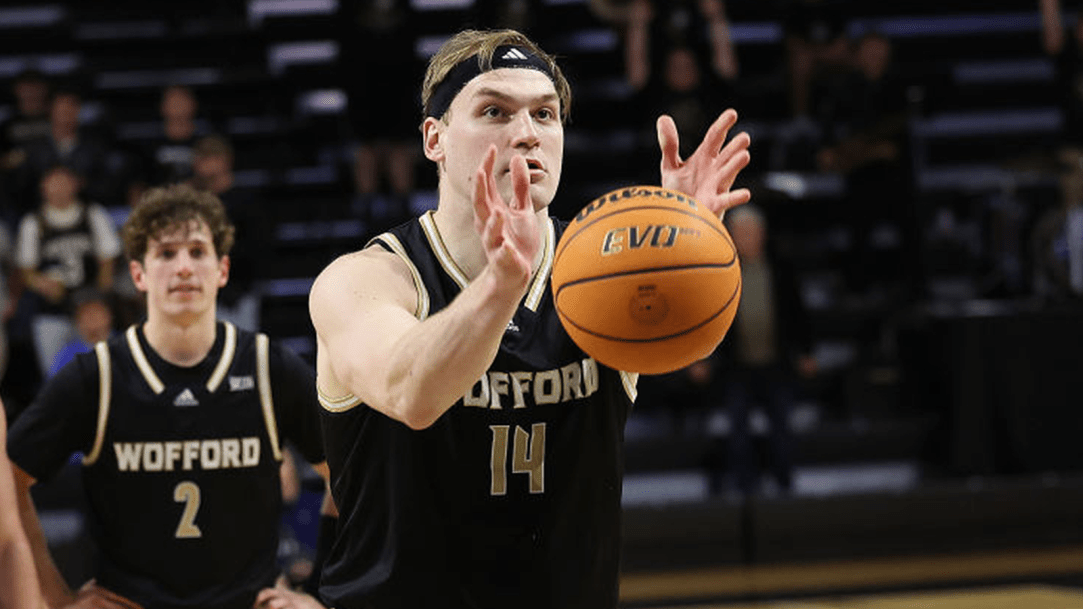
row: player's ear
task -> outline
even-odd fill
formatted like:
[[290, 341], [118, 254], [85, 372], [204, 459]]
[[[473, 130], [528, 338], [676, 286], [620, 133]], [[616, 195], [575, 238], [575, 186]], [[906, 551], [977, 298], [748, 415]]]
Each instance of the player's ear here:
[[147, 292], [148, 288], [145, 279], [145, 271], [141, 262], [136, 260], [129, 260], [129, 271], [134, 284], [139, 291]]
[[431, 117], [426, 117], [421, 127], [423, 138], [423, 145], [425, 156], [430, 160], [437, 162], [444, 160], [444, 155], [442, 138], [444, 123], [438, 119]]
[[231, 260], [228, 255], [224, 255], [219, 260], [219, 273], [218, 286], [219, 288], [223, 287], [227, 284], [229, 277], [229, 272], [231, 264]]

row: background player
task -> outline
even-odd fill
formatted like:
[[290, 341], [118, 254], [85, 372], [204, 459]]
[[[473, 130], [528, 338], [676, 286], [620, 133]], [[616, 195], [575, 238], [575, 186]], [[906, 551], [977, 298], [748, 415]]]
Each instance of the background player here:
[[[335, 260], [316, 278], [309, 305], [317, 336], [317, 374], [334, 498], [340, 512], [339, 533], [324, 569], [320, 592], [326, 604], [337, 607], [616, 607], [617, 599], [623, 427], [635, 394], [635, 376], [602, 367], [576, 347], [558, 323], [548, 284], [553, 251], [565, 224], [548, 217], [547, 208], [557, 190], [563, 161], [563, 123], [569, 112], [570, 88], [556, 63], [530, 40], [515, 31], [465, 31], [451, 38], [431, 59], [423, 87], [423, 149], [439, 173], [439, 208], [377, 238], [368, 248]], [[663, 186], [688, 193], [717, 213], [749, 199], [748, 190], [729, 190], [748, 159], [749, 136], [740, 134], [723, 146], [737, 114], [729, 109], [714, 122], [701, 145], [686, 162], [679, 157], [677, 131], [669, 116], [657, 120]]]
[[134, 284], [147, 295], [147, 321], [77, 357], [44, 386], [35, 402], [12, 424], [8, 448], [20, 482], [21, 511], [37, 545], [37, 563], [50, 604], [61, 607], [72, 599], [46, 552], [29, 493], [31, 483], [55, 474], [74, 451], [82, 452], [91, 532], [100, 551], [95, 583], [82, 593], [108, 598], [122, 597], [148, 607], [250, 608], [260, 589], [274, 585], [281, 504], [279, 469], [283, 441], [290, 441], [326, 476], [311, 366], [266, 338], [215, 320], [217, 291], [228, 281], [233, 228], [216, 196], [181, 185], [149, 191], [124, 224], [123, 237]]

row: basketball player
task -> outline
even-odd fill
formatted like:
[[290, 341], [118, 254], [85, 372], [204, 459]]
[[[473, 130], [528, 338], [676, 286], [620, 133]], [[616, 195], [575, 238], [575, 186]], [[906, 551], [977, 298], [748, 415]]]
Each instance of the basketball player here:
[[[334, 502], [339, 510], [338, 533], [324, 567], [320, 593], [325, 604], [341, 609], [412, 607], [513, 607], [607, 608], [617, 607], [623, 429], [637, 389], [635, 376], [606, 368], [579, 350], [563, 330], [555, 313], [548, 283], [555, 245], [565, 225], [546, 214], [562, 173], [563, 123], [568, 114], [570, 87], [552, 58], [517, 31], [465, 31], [451, 38], [431, 59], [423, 86], [423, 150], [438, 168], [439, 208], [382, 235], [360, 251], [335, 260], [318, 276], [310, 295], [310, 311], [318, 337], [317, 378]], [[729, 109], [715, 121], [698, 150], [686, 161], [679, 159], [676, 127], [668, 116], [658, 120], [663, 185], [692, 195], [717, 213], [749, 199], [748, 190], [729, 190], [748, 159], [749, 137], [742, 133], [723, 146], [737, 114]]]
[[37, 564], [49, 604], [60, 608], [72, 598], [48, 556], [28, 492], [33, 480], [50, 478], [76, 451], [83, 453], [83, 477], [89, 505], [88, 527], [100, 551], [94, 583], [79, 593], [106, 601], [150, 608], [195, 608], [250, 609], [261, 589], [274, 586], [281, 504], [279, 469], [284, 442], [289, 441], [326, 476], [312, 369], [303, 360], [260, 334], [254, 334], [216, 320], [216, 295], [227, 282], [234, 230], [216, 196], [184, 186], [150, 190], [124, 225], [123, 238], [133, 283], [147, 295], [147, 321], [75, 358], [44, 386], [36, 401], [12, 424], [8, 449], [20, 481], [21, 510], [39, 558]]

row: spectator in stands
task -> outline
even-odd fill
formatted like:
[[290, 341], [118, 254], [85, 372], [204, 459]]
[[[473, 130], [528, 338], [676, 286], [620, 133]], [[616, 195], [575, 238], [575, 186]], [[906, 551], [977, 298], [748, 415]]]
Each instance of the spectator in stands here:
[[234, 188], [234, 151], [228, 140], [217, 134], [198, 139], [193, 148], [193, 176], [190, 181], [193, 187], [213, 193], [222, 201], [236, 230], [234, 247], [231, 252], [230, 282], [219, 291], [218, 315], [220, 319], [229, 320], [239, 327], [251, 331], [259, 331], [260, 307], [261, 300], [257, 284], [257, 260], [264, 256], [272, 229], [264, 211], [248, 193]]
[[5, 172], [21, 165], [25, 157], [24, 145], [35, 139], [48, 137], [50, 130], [49, 114], [50, 110], [50, 84], [40, 71], [28, 69], [16, 76], [12, 83], [12, 90], [14, 101], [14, 112], [12, 116], [0, 123], [0, 170]]
[[822, 130], [821, 146], [816, 155], [817, 168], [822, 171], [841, 173], [845, 179], [845, 195], [837, 220], [849, 229], [851, 245], [846, 272], [848, 289], [863, 294], [871, 288], [913, 294], [917, 292], [917, 255], [913, 197], [913, 175], [909, 143], [906, 83], [895, 72], [891, 40], [879, 33], [871, 32], [861, 37], [850, 50], [849, 68], [836, 70], [833, 78], [821, 81], [814, 93], [816, 118]]
[[[660, 114], [673, 116], [683, 143], [682, 157], [691, 156], [695, 133], [703, 133], [714, 119], [718, 108], [734, 104], [734, 82], [738, 75], [738, 65], [723, 0], [682, 1], [659, 3], [648, 0], [634, 0], [627, 15], [627, 24], [624, 34], [626, 74], [628, 82], [635, 93], [633, 106], [641, 109], [641, 116], [635, 117], [634, 124], [652, 124], [652, 119]], [[649, 129], [641, 146], [653, 164], [655, 141], [653, 129]]]
[[54, 93], [50, 107], [50, 130], [47, 136], [34, 139], [25, 144], [26, 155], [16, 177], [16, 210], [20, 216], [36, 208], [41, 201], [37, 187], [47, 171], [59, 164], [69, 166], [81, 179], [81, 189], [86, 197], [90, 200], [106, 204], [112, 203], [113, 191], [106, 165], [108, 150], [107, 143], [81, 125], [82, 96], [75, 90], [70, 88], [61, 88]]
[[109, 297], [96, 288], [88, 287], [76, 291], [71, 298], [73, 310], [72, 314], [76, 335], [58, 351], [46, 376], [51, 378], [78, 354], [90, 352], [95, 344], [110, 337], [114, 328], [114, 318]]
[[[418, 149], [416, 137], [418, 127], [419, 101], [414, 94], [423, 73], [423, 66], [414, 47], [417, 40], [416, 16], [409, 0], [346, 0], [340, 4], [342, 29], [340, 40], [341, 81], [348, 97], [348, 116], [355, 144], [353, 151], [353, 170], [357, 191], [365, 201], [361, 214], [379, 222], [381, 209], [388, 208], [395, 219], [406, 216], [407, 200], [416, 187], [415, 167]], [[379, 92], [373, 90], [374, 83], [379, 83]], [[378, 231], [387, 226], [375, 226], [374, 230]]]
[[1058, 100], [1064, 116], [1064, 127], [1059, 131], [1062, 135], [1062, 146], [1083, 146], [1083, 90], [1080, 86], [1080, 82], [1083, 77], [1083, 18], [1077, 15], [1074, 24], [1069, 28], [1064, 25], [1061, 0], [1038, 0], [1042, 19], [1041, 23], [1042, 43], [1045, 53], [1055, 61], [1055, 71]]
[[[144, 161], [147, 165], [143, 172], [146, 185], [159, 186], [182, 182], [191, 178], [193, 174], [194, 147], [197, 140], [210, 132], [210, 127], [198, 119], [198, 101], [192, 89], [183, 85], [170, 85], [163, 90], [160, 101], [161, 133], [149, 146]], [[137, 194], [142, 185], [138, 185], [133, 196]]]
[[16, 241], [16, 265], [21, 271], [26, 290], [22, 295], [31, 302], [24, 310], [31, 319], [33, 338], [41, 373], [48, 371], [57, 352], [72, 336], [75, 330], [70, 315], [72, 294], [76, 289], [93, 286], [107, 293], [113, 288], [115, 262], [121, 248], [116, 227], [107, 212], [98, 203], [87, 203], [79, 199], [80, 176], [71, 167], [56, 165], [47, 171], [41, 181], [42, 205], [37, 211], [26, 214], [20, 223]]
[[732, 326], [720, 349], [725, 386], [724, 400], [731, 423], [729, 467], [738, 491], [745, 493], [755, 492], [758, 486], [758, 458], [752, 442], [749, 424], [750, 412], [756, 404], [763, 408], [770, 425], [768, 436], [771, 472], [780, 490], [787, 491], [792, 488], [793, 440], [789, 420], [796, 393], [798, 379], [810, 377], [816, 373], [816, 362], [811, 353], [811, 325], [799, 289], [797, 278], [785, 260], [774, 251], [769, 239], [767, 221], [760, 208], [746, 205], [729, 211], [725, 219], [741, 261], [742, 287], [741, 303]]
[[1034, 287], [1036, 294], [1049, 303], [1078, 302], [1083, 298], [1083, 151], [1069, 150], [1062, 153], [1064, 167], [1060, 180], [1060, 204], [1044, 213], [1036, 222], [1031, 237], [1031, 253], [1034, 266]]
[[845, 13], [842, 0], [780, 0], [779, 11], [783, 23], [792, 113], [795, 118], [807, 117], [811, 110], [810, 98], [811, 90], [817, 80], [831, 77], [840, 70], [845, 70], [849, 63], [849, 40], [847, 36]]

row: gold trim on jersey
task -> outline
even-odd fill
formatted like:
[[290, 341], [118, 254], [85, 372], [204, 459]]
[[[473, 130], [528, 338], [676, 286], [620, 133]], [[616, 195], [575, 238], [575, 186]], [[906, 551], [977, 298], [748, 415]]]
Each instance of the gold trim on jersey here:
[[[425, 235], [442, 267], [461, 289], [465, 289], [469, 282], [465, 274], [455, 262], [441, 236], [432, 216], [432, 210], [418, 218], [424, 230]], [[552, 267], [555, 249], [555, 230], [551, 219], [549, 219], [546, 233], [542, 259], [523, 304], [526, 308], [536, 312], [544, 293]]]
[[211, 393], [214, 393], [225, 377], [232, 363], [236, 349], [236, 338], [237, 334], [235, 326], [231, 323], [225, 320], [225, 340], [222, 354], [219, 361], [206, 385], [207, 390]]
[[458, 285], [460, 290], [465, 289], [469, 282], [467, 276], [455, 262], [442, 239], [433, 217], [433, 213], [431, 210], [420, 216], [419, 220], [426, 237], [440, 264], [448, 274]]
[[543, 256], [525, 301], [524, 306], [532, 311], [536, 312], [546, 289], [554, 258], [555, 246], [555, 230], [551, 218], [548, 223], [545, 240]]
[[108, 346], [105, 342], [97, 342], [94, 347], [98, 362], [99, 380], [99, 396], [97, 424], [94, 443], [90, 452], [83, 456], [83, 466], [91, 466], [97, 461], [104, 443], [105, 430], [110, 408], [111, 396], [111, 382], [112, 378], [111, 367], [111, 361]]
[[317, 388], [318, 400], [322, 407], [326, 410], [333, 413], [338, 413], [347, 411], [360, 404], [362, 400], [350, 393], [339, 397], [330, 397], [320, 389], [317, 381]]
[[429, 315], [430, 303], [430, 299], [428, 291], [424, 284], [420, 272], [408, 255], [404, 247], [397, 237], [391, 233], [383, 233], [372, 240], [379, 240], [386, 244], [392, 251], [396, 255], [402, 259], [409, 269], [412, 275], [417, 293], [418, 302], [415, 311], [415, 317], [420, 320], [426, 319]]
[[136, 364], [146, 381], [155, 394], [160, 394], [164, 391], [165, 386], [153, 369], [147, 359], [138, 339], [136, 326], [132, 325], [128, 329], [125, 334], [129, 349]]
[[621, 381], [626, 393], [632, 402], [634, 403], [638, 395], [637, 382], [639, 377], [639, 373], [620, 371]]
[[256, 336], [257, 380], [262, 411], [275, 461], [282, 461], [282, 457], [276, 421], [274, 413], [274, 406], [270, 380], [269, 349], [269, 338], [264, 334], [259, 332]]

